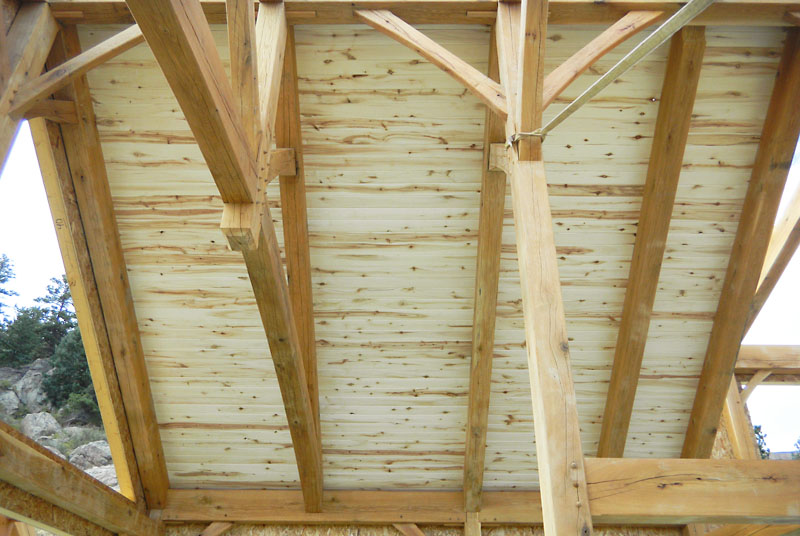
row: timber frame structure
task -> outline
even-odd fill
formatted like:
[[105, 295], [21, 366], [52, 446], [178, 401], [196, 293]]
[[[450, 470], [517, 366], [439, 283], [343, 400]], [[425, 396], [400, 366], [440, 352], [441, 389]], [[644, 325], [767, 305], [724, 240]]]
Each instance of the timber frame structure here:
[[[20, 121], [29, 121], [121, 490], [117, 494], [0, 422], [0, 515], [61, 534], [160, 534], [172, 523], [210, 523], [204, 534], [221, 534], [237, 523], [395, 525], [403, 534], [420, 534], [416, 524], [463, 525], [467, 534], [479, 535], [481, 525], [543, 525], [546, 535], [592, 534], [601, 525], [676, 526], [691, 534], [786, 534], [800, 527], [800, 462], [759, 460], [742, 401], [760, 381], [799, 381], [800, 348], [742, 347], [740, 342], [800, 243], [800, 193], [774, 223], [800, 131], [800, 1], [694, 0], [686, 4], [653, 0], [283, 0], [1, 0], [0, 5], [0, 158], [5, 159]], [[611, 67], [648, 38], [659, 48], [618, 78]], [[576, 114], [544, 137], [543, 123], [573, 101]], [[575, 100], [607, 72], [608, 89], [593, 100]], [[719, 427], [735, 459], [711, 458]]]

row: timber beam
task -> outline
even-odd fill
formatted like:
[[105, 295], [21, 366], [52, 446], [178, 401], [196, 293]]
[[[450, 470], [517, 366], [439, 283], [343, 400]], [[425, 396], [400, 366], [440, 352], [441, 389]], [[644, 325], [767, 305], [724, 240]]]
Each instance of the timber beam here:
[[[128, 4], [187, 119], [225, 204], [222, 227], [235, 249], [241, 249], [267, 337], [281, 392], [294, 448], [306, 510], [319, 511], [322, 499], [322, 453], [315, 408], [310, 399], [303, 354], [274, 226], [265, 199], [270, 150], [274, 134], [287, 34], [284, 4], [280, 2], [260, 6], [254, 30], [250, 20], [251, 14], [246, 2], [233, 0], [226, 3], [235, 14], [229, 29], [233, 51], [232, 70], [236, 94], [227, 78], [208, 23], [198, 0], [129, 0]], [[256, 120], [242, 119], [245, 114], [254, 115], [251, 108], [254, 98], [260, 104]]]
[[68, 84], [74, 79], [84, 74], [93, 68], [145, 41], [138, 26], [134, 25], [90, 49], [68, 60], [63, 64], [49, 69], [47, 73], [27, 82], [16, 94], [11, 103], [9, 113], [12, 119], [21, 119], [34, 106], [41, 103], [48, 97]]
[[672, 37], [656, 123], [631, 264], [598, 447], [597, 455], [601, 457], [622, 457], [624, 451], [654, 303], [675, 199], [705, 50], [705, 29], [701, 27], [686, 27]]
[[[393, 2], [382, 0], [287, 0], [286, 5], [288, 23], [293, 24], [356, 24], [360, 22], [355, 12], [359, 9], [389, 9], [410, 24], [440, 23], [465, 24], [493, 24], [500, 1], [494, 0], [405, 0]], [[800, 11], [800, 0], [719, 0], [693, 22], [701, 25], [770, 26], [793, 26], [790, 13]], [[598, 2], [594, 0], [550, 0], [550, 24], [613, 24], [631, 10], [661, 11], [670, 16], [682, 6], [682, 2], [651, 0], [630, 0], [610, 2]], [[132, 23], [133, 19], [124, 0], [48, 0], [57, 18], [73, 24], [117, 24]], [[203, 10], [210, 23], [224, 23], [226, 19], [225, 0], [201, 0]]]
[[[133, 450], [134, 459], [128, 455], [125, 445], [127, 435], [118, 409], [114, 409], [134, 493], [140, 480], [147, 508], [157, 508], [163, 503], [169, 482], [133, 301], [128, 280], [126, 265], [113, 208], [111, 193], [88, 84], [85, 76], [81, 76], [58, 92], [57, 97], [75, 102], [79, 120], [76, 125], [64, 124], [60, 126], [63, 148], [59, 148], [57, 138], [53, 150], [57, 153], [63, 149], [67, 163], [58, 170], [58, 181], [70, 181], [71, 185], [63, 183], [59, 194], [68, 202], [72, 189], [82, 229], [78, 227], [77, 214], [70, 221], [74, 232], [82, 231], [86, 244], [87, 258], [80, 258], [84, 271], [91, 270], [94, 280], [87, 274], [81, 275], [89, 300], [88, 310], [102, 311], [102, 320], [93, 317], [95, 338], [87, 341], [91, 346], [96, 340], [101, 358], [105, 360], [104, 337], [107, 336], [114, 369], [107, 362], [91, 371], [104, 376], [111, 397], [115, 396], [115, 379], [118, 384]], [[75, 26], [65, 26], [54, 46], [49, 62], [58, 65], [80, 53], [78, 34]], [[92, 291], [96, 288], [99, 302], [92, 305]], [[74, 245], [80, 249], [80, 233]], [[125, 483], [124, 469], [121, 465], [119, 469]], [[89, 346], [87, 356], [95, 350]]]
[[160, 530], [159, 524], [137, 509], [136, 504], [103, 484], [0, 421], [0, 480], [114, 533], [136, 536], [156, 536]]
[[789, 30], [786, 40], [745, 200], [708, 346], [682, 451], [682, 458], [704, 458], [710, 455], [727, 391], [733, 375], [736, 360], [752, 301], [755, 295], [780, 199], [800, 134], [800, 109], [796, 105], [800, 92], [800, 29]]
[[[569, 348], [549, 199], [542, 155], [542, 137], [524, 137], [506, 151], [514, 217], [530, 382], [543, 520], [546, 534], [576, 534], [587, 536], [592, 533], [592, 524], [575, 394], [570, 363]], [[548, 2], [544, 0], [523, 0], [518, 10], [503, 4], [499, 7], [496, 34], [500, 74], [509, 104], [505, 133], [532, 132], [542, 125], [545, 38], [548, 22]]]
[[800, 375], [800, 346], [770, 345], [743, 345], [740, 349], [736, 364], [735, 373], [739, 375], [752, 375], [762, 370], [771, 370], [773, 375]]
[[[693, 522], [720, 523], [798, 523], [800, 516], [800, 464], [790, 461], [754, 460], [617, 459], [586, 458], [586, 471], [593, 522], [599, 525], [683, 525]], [[208, 522], [212, 521], [301, 524], [465, 524], [469, 514], [464, 511], [462, 492], [432, 491], [325, 491], [320, 513], [304, 512], [302, 493], [290, 490], [174, 490], [169, 491], [167, 504], [161, 515], [164, 522]], [[482, 525], [541, 525], [543, 521], [540, 491], [484, 491], [481, 511], [475, 516]]]
[[[0, 131], [0, 170], [3, 167], [19, 125], [20, 118], [12, 118], [9, 111], [12, 101], [23, 85], [43, 71], [50, 50], [58, 32], [58, 25], [46, 3], [25, 4], [18, 10], [8, 31], [7, 35], [3, 35], [0, 66]], [[0, 5], [0, 15], [5, 15], [4, 10], [8, 8]], [[4, 24], [0, 24], [0, 32], [5, 31]]]
[[[477, 263], [474, 302], [468, 409], [463, 485], [466, 511], [473, 512], [480, 509], [485, 460], [485, 456], [491, 388], [492, 362], [494, 355], [494, 342], [501, 255], [506, 185], [507, 180], [504, 172], [492, 168], [492, 152], [498, 144], [501, 148], [504, 137], [504, 120], [487, 107], [485, 116], [484, 139], [484, 156], [481, 183]], [[499, 80], [499, 70], [494, 35], [491, 35], [489, 59], [489, 76], [494, 80]]]

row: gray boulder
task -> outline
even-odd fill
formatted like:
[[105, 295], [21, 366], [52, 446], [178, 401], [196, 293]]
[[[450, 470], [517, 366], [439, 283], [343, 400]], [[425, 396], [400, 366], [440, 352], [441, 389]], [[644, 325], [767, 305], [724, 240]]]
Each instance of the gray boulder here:
[[14, 390], [20, 401], [31, 411], [35, 412], [49, 409], [49, 405], [48, 400], [42, 386], [43, 376], [42, 371], [32, 368], [25, 373], [21, 379], [14, 384]]
[[17, 382], [24, 374], [27, 371], [24, 368], [20, 369], [8, 367], [0, 367], [0, 380], [8, 386], [10, 386]]
[[20, 404], [20, 400], [14, 391], [9, 390], [0, 392], [0, 415], [7, 416], [12, 416], [19, 410]]
[[91, 468], [95, 468], [112, 464], [112, 460], [110, 448], [106, 441], [95, 441], [81, 446], [72, 451], [69, 458], [70, 463], [84, 470]]
[[45, 373], [51, 370], [53, 367], [49, 359], [43, 358], [39, 358], [29, 365], [29, 370], [33, 370], [33, 371]]
[[119, 491], [118, 479], [113, 464], [112, 464], [89, 468], [85, 470], [86, 473], [98, 480], [102, 483], [118, 491]]
[[26, 415], [22, 420], [20, 428], [22, 433], [31, 438], [37, 440], [43, 437], [48, 437], [56, 434], [61, 431], [61, 427], [54, 417], [49, 413], [43, 412]]
[[56, 447], [44, 444], [42, 444], [42, 446], [57, 456], [63, 459], [67, 459], [66, 458]]

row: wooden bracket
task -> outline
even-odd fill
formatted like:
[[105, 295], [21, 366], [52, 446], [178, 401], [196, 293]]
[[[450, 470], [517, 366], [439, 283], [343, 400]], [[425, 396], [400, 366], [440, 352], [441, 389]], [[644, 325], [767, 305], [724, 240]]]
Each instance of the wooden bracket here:
[[488, 170], [491, 171], [500, 171], [505, 173], [508, 175], [510, 172], [510, 159], [507, 146], [503, 143], [494, 143], [490, 144]]
[[74, 124], [78, 123], [77, 107], [74, 101], [62, 100], [52, 100], [48, 99], [36, 103], [30, 106], [23, 116], [24, 119], [28, 120], [41, 117], [51, 121], [62, 123]]
[[222, 219], [220, 225], [222, 230], [229, 242], [231, 249], [241, 251], [245, 248], [253, 248], [257, 246], [262, 216], [266, 202], [266, 186], [277, 176], [296, 176], [297, 170], [294, 148], [281, 148], [270, 151], [267, 172], [260, 180], [258, 199], [253, 203], [224, 203]]

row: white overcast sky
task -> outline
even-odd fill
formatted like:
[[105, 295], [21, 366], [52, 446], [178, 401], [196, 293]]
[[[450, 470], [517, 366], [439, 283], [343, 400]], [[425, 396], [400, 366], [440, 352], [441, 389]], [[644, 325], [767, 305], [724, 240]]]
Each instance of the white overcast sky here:
[[[60, 276], [64, 270], [28, 125], [23, 123], [5, 167], [0, 174], [0, 254], [4, 253], [12, 259], [15, 265], [16, 277], [12, 287], [20, 294], [11, 302], [17, 306], [29, 306], [35, 304], [34, 299], [44, 293], [50, 278]], [[747, 344], [789, 344], [800, 345], [800, 255], [796, 255], [743, 342]], [[763, 385], [759, 386], [747, 402], [754, 424], [760, 424], [767, 435], [768, 446], [775, 452], [795, 450], [793, 446], [800, 436], [800, 386], [785, 386]], [[796, 156], [787, 184], [779, 217], [791, 195], [800, 184], [800, 159]]]

